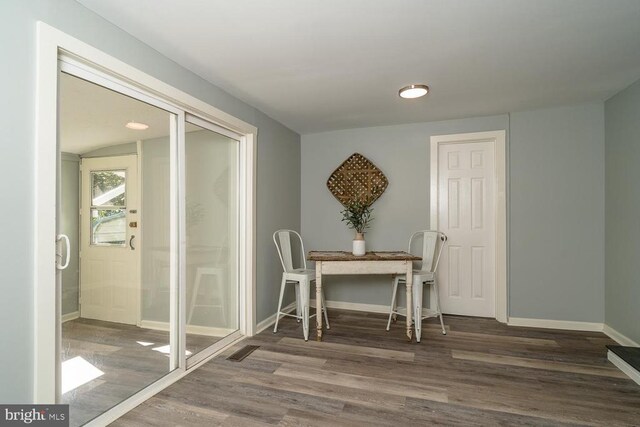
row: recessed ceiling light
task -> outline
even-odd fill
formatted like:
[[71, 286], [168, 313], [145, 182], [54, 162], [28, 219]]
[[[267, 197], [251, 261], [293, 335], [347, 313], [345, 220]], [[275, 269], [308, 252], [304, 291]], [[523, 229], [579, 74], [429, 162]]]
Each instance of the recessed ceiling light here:
[[131, 121], [124, 126], [127, 128], [135, 130], [145, 130], [149, 128], [149, 125], [142, 123]]
[[403, 98], [408, 99], [418, 98], [424, 96], [428, 93], [429, 89], [430, 88], [426, 85], [419, 84], [415, 84], [404, 87], [399, 90], [399, 96]]

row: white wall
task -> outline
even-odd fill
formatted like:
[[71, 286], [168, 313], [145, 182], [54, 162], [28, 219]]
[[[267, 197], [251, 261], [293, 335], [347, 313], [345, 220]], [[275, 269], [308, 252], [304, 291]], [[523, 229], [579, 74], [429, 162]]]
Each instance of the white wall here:
[[[510, 305], [510, 316], [517, 317], [594, 322], [603, 322], [604, 316], [604, 143], [603, 107], [600, 103], [515, 113], [508, 115], [395, 126], [355, 129], [302, 136], [302, 232], [308, 250], [349, 250], [353, 234], [340, 220], [341, 206], [326, 188], [326, 179], [340, 163], [354, 152], [359, 152], [376, 164], [389, 179], [389, 188], [373, 206], [375, 219], [366, 238], [369, 249], [405, 250], [411, 232], [429, 227], [429, 139], [432, 135], [508, 129], [508, 199], [509, 240], [508, 258]], [[327, 277], [326, 299], [371, 304], [388, 304], [390, 299], [389, 279], [369, 277]]]

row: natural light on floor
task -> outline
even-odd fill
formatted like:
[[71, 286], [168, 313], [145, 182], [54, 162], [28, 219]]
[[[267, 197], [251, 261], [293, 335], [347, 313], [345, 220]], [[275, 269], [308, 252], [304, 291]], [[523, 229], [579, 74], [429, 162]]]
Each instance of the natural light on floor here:
[[140, 345], [145, 346], [145, 347], [153, 345], [155, 343], [140, 341], [135, 341]]
[[81, 357], [78, 356], [62, 362], [62, 372], [61, 390], [63, 394], [91, 381], [105, 374]]
[[[170, 354], [170, 346], [168, 345], [164, 345], [166, 346], [157, 347], [152, 349], [152, 350], [157, 351], [163, 354], [168, 355]], [[191, 356], [192, 354], [193, 353], [187, 350], [185, 352], [186, 357], [187, 356]]]

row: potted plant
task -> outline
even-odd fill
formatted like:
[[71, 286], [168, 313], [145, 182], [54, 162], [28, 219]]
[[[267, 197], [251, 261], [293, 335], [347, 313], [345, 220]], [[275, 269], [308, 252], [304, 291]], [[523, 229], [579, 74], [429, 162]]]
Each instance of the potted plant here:
[[374, 219], [371, 215], [373, 209], [370, 207], [371, 203], [367, 198], [361, 199], [356, 198], [356, 199], [351, 200], [345, 205], [345, 209], [341, 212], [343, 216], [342, 221], [347, 223], [348, 227], [356, 231], [356, 235], [353, 241], [353, 254], [357, 256], [365, 255], [366, 252], [364, 236], [365, 230], [369, 228], [369, 223]]

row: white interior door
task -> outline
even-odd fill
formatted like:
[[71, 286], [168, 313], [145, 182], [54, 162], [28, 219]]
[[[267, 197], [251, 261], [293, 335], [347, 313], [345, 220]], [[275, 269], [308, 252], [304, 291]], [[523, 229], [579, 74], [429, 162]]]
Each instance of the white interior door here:
[[139, 204], [137, 160], [137, 155], [112, 157], [88, 158], [82, 160], [81, 209], [81, 242], [80, 307], [81, 317], [128, 324], [137, 324], [139, 320], [139, 277], [140, 273], [139, 250], [136, 240]]
[[496, 240], [495, 187], [496, 179], [494, 143], [485, 141], [473, 142], [461, 142], [457, 141], [438, 145], [438, 228], [448, 236], [448, 243], [443, 252], [438, 271], [442, 311], [451, 314], [488, 317], [495, 317], [496, 267]]

